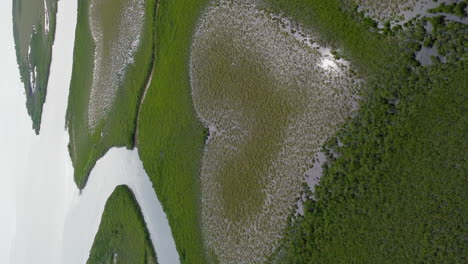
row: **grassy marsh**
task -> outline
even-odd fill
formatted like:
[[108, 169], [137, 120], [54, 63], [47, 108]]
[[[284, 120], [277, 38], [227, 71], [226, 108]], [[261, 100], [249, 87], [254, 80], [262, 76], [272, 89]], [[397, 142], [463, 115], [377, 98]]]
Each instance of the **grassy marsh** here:
[[[194, 104], [201, 121], [210, 129], [208, 143], [205, 148], [201, 172], [202, 226], [207, 249], [222, 263], [242, 263], [263, 262], [276, 248], [286, 225], [286, 219], [299, 192], [307, 166], [307, 159], [316, 152], [327, 136], [333, 133], [350, 112], [357, 86], [347, 66], [334, 59], [324, 57], [321, 52], [297, 40], [293, 35], [301, 29], [295, 28], [285, 32], [273, 14], [260, 10], [250, 1], [215, 1], [205, 12], [201, 19], [193, 40], [190, 66], [191, 81]], [[324, 67], [325, 59], [330, 64], [336, 67]], [[307, 35], [303, 31], [298, 35]]]
[[[198, 122], [191, 103], [187, 64], [189, 47], [194, 26], [205, 1], [173, 1], [159, 0], [156, 5], [156, 1], [147, 1], [145, 11], [145, 24], [139, 50], [135, 53], [134, 63], [128, 66], [127, 76], [117, 94], [104, 122], [99, 122], [95, 125], [94, 132], [90, 132], [89, 107], [94, 64], [93, 57], [95, 46], [89, 22], [89, 1], [79, 1], [73, 73], [67, 115], [70, 138], [69, 150], [75, 170], [75, 181], [79, 188], [84, 188], [89, 173], [95, 163], [110, 147], [126, 145], [129, 149], [138, 142], [140, 156], [167, 215], [182, 263], [206, 263], [200, 232], [198, 217], [198, 171], [205, 134], [203, 128]], [[145, 99], [139, 107], [143, 89], [148, 76], [152, 76]], [[138, 140], [134, 135], [138, 130]]]
[[[69, 150], [75, 171], [74, 177], [78, 188], [84, 188], [90, 172], [97, 160], [105, 154], [110, 147], [119, 146], [133, 147], [138, 107], [143, 89], [150, 72], [154, 58], [154, 25], [156, 4], [156, 0], [138, 1], [104, 1], [96, 2], [96, 8], [89, 10], [95, 1], [79, 1], [74, 53], [74, 61], [66, 119], [70, 137]], [[128, 26], [134, 20], [141, 21]], [[132, 12], [125, 12], [130, 8]]]
[[[297, 118], [303, 126], [285, 125], [284, 121], [314, 106], [319, 108], [309, 112], [316, 116], [322, 106], [309, 95], [299, 98], [282, 89], [281, 80], [297, 81], [298, 77], [286, 70], [280, 74], [270, 69], [281, 69], [291, 61], [296, 61], [299, 68], [303, 68], [302, 61], [291, 58], [278, 62], [252, 48], [248, 50], [250, 36], [241, 36], [243, 43], [236, 43], [236, 39], [222, 35], [207, 44], [203, 61], [212, 61], [209, 65], [197, 67], [197, 73], [207, 77], [203, 80], [213, 92], [200, 97], [218, 104], [201, 104], [205, 109], [195, 111], [190, 92], [189, 66], [190, 47], [197, 20], [208, 1], [172, 0], [160, 0], [156, 17], [155, 54], [154, 75], [141, 109], [138, 140], [140, 156], [167, 215], [182, 263], [195, 263], [264, 260], [280, 242], [282, 229], [268, 228], [276, 225], [269, 221], [266, 213], [258, 218], [265, 225], [253, 225], [251, 229], [224, 234], [225, 218], [235, 224], [246, 223], [265, 207], [265, 201], [269, 201], [268, 212], [283, 217], [275, 220], [280, 227], [287, 224], [285, 211], [294, 204], [293, 195], [288, 194], [281, 197], [281, 206], [277, 207], [272, 196], [262, 189], [276, 190], [281, 185], [291, 193], [301, 186], [290, 183], [302, 177], [303, 164], [294, 164], [297, 175], [268, 184], [268, 165], [284, 158], [278, 154], [276, 158], [270, 153], [282, 153], [286, 156], [296, 157], [281, 150], [278, 139], [288, 137], [284, 146], [297, 145], [297, 135], [310, 128], [310, 135], [324, 135], [333, 132], [339, 122], [322, 131], [308, 122], [310, 115]], [[395, 111], [395, 107], [383, 102], [393, 102], [406, 92], [405, 100], [412, 101], [412, 89], [402, 89], [414, 62], [405, 56], [411, 53], [406, 50], [400, 53], [395, 40], [369, 32], [365, 26], [355, 23], [352, 17], [341, 9], [341, 1], [315, 1], [313, 7], [310, 1], [294, 0], [266, 0], [277, 13], [283, 12], [305, 25], [320, 37], [320, 41], [341, 49], [362, 74], [367, 74], [374, 86], [366, 90], [363, 115], [367, 118], [358, 135], [361, 142], [370, 140], [362, 151], [367, 154], [370, 148], [383, 145], [378, 129], [391, 125], [384, 120], [378, 124], [379, 116], [370, 113], [374, 111], [379, 114]], [[80, 166], [91, 168], [90, 162], [104, 153], [108, 145], [127, 143], [130, 148], [134, 143], [131, 136], [135, 127], [117, 118], [112, 109], [104, 127], [96, 126], [96, 131], [115, 131], [116, 126], [124, 127], [120, 142], [117, 134], [107, 135], [102, 140], [97, 132], [91, 140], [81, 138], [87, 145], [79, 151], [84, 158]], [[302, 153], [312, 154], [322, 141], [305, 138], [297, 151], [300, 161]], [[204, 184], [207, 170], [234, 177], [218, 177], [214, 185]], [[352, 168], [357, 163], [353, 157], [359, 157], [352, 148], [361, 143], [351, 141], [346, 162]], [[325, 198], [334, 202], [342, 200], [341, 192], [350, 186], [337, 184], [336, 196]], [[343, 178], [339, 170], [324, 180], [323, 184], [333, 184]], [[75, 54], [91, 54], [95, 50], [89, 45], [75, 48]], [[77, 61], [77, 72], [84, 70], [91, 74], [93, 65]], [[312, 69], [331, 62], [327, 60], [310, 59]], [[87, 111], [82, 109], [82, 121], [75, 126], [88, 125]], [[89, 100], [89, 92], [76, 92], [71, 101], [82, 96]], [[219, 166], [207, 169], [206, 159], [216, 160]], [[209, 113], [201, 118], [209, 132], [197, 118], [197, 112]], [[88, 29], [81, 25], [80, 30], [88, 30], [82, 39], [92, 39]], [[317, 86], [331, 84], [318, 77]], [[343, 119], [346, 113], [339, 113], [330, 120]], [[319, 222], [316, 226], [318, 231], [329, 231]], [[220, 111], [210, 114], [213, 109], [224, 109], [228, 107], [234, 111]], [[82, 76], [75, 84], [90, 83]], [[128, 102], [120, 101], [123, 105], [138, 104], [130, 98]], [[331, 83], [341, 80], [340, 76], [332, 75]], [[343, 95], [337, 92], [331, 101], [341, 99]], [[339, 217], [340, 212], [330, 210], [331, 217]], [[303, 76], [303, 82], [307, 83], [313, 76]], [[205, 242], [202, 238], [202, 231], [211, 226], [215, 228], [203, 233]], [[394, 67], [397, 63], [405, 61], [405, 67]], [[256, 234], [268, 233], [262, 241]], [[253, 160], [248, 166], [242, 166], [245, 160]], [[306, 261], [309, 257], [306, 253], [300, 252]], [[276, 61], [267, 67], [261, 65], [272, 61]], [[203, 148], [207, 138], [208, 146], [204, 153]], [[340, 84], [348, 85], [345, 77]], [[377, 153], [376, 160], [380, 159], [382, 153]], [[319, 70], [330, 71], [330, 66]], [[246, 102], [239, 106], [234, 101]], [[233, 149], [221, 148], [222, 144]], [[79, 178], [83, 185], [86, 178]], [[304, 250], [312, 250], [310, 244]], [[69, 134], [75, 138], [79, 133]], [[201, 186], [199, 179], [202, 167]], [[390, 82], [382, 84], [381, 79]], [[131, 116], [127, 113], [120, 116]], [[337, 106], [331, 105], [330, 110]]]
[[124, 185], [121, 185], [116, 187], [107, 200], [98, 231], [95, 237], [87, 263], [89, 264], [98, 263], [124, 263], [147, 264], [156, 264], [157, 260], [155, 252], [140, 208], [130, 188]]
[[199, 218], [199, 174], [205, 138], [205, 130], [198, 120], [192, 104], [190, 93], [189, 71], [188, 67], [190, 44], [197, 20], [208, 0], [195, 1], [191, 0], [159, 0], [156, 23], [156, 46], [155, 61], [156, 65], [152, 81], [141, 107], [138, 125], [138, 150], [145, 169], [152, 181], [158, 197], [168, 218], [179, 254], [181, 263], [207, 263], [200, 231]]
[[57, 0], [45, 0], [41, 1], [31, 0], [13, 0], [13, 28], [16, 52], [17, 61], [19, 68], [21, 80], [23, 82], [26, 96], [26, 103], [27, 111], [32, 120], [32, 127], [38, 135], [40, 129], [42, 111], [46, 96], [52, 52], [52, 47], [55, 35], [55, 26], [57, 7]]
[[[145, 2], [141, 0], [123, 1], [107, 1], [91, 0], [89, 15], [91, 34], [95, 43], [94, 62], [91, 91], [90, 95], [88, 111], [88, 126], [92, 134], [97, 125], [105, 119], [113, 104], [118, 90], [127, 73], [128, 66], [134, 62], [135, 53], [139, 47], [145, 16]], [[152, 19], [147, 27], [151, 27]], [[146, 40], [151, 44], [151, 39]], [[122, 89], [127, 88], [123, 85]]]

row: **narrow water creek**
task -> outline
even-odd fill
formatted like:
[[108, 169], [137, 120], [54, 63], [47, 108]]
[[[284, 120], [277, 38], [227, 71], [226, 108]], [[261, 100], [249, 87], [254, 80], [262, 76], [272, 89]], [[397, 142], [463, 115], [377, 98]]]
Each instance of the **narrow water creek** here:
[[[44, 108], [41, 132], [37, 137], [32, 131], [22, 130], [16, 132], [10, 140], [29, 142], [25, 144], [18, 144], [21, 160], [15, 160], [20, 166], [15, 166], [11, 176], [16, 178], [16, 216], [10, 251], [10, 263], [86, 263], [91, 247], [99, 226], [105, 203], [116, 186], [126, 184], [132, 189], [140, 206], [156, 251], [159, 263], [179, 263], [179, 258], [166, 216], [156, 196], [149, 178], [144, 170], [136, 149], [131, 151], [121, 148], [113, 148], [98, 162], [92, 171], [86, 187], [81, 194], [73, 180], [73, 169], [67, 149], [68, 134], [65, 128], [65, 117], [73, 59], [73, 50], [77, 13], [77, 0], [61, 0], [58, 7], [56, 36], [54, 44], [47, 99]], [[24, 102], [14, 105], [8, 114], [17, 115], [19, 120], [28, 119], [24, 110]], [[10, 55], [5, 62], [12, 68], [17, 69], [15, 57]], [[11, 21], [11, 5], [0, 12]], [[14, 54], [14, 45], [9, 45], [9, 53]], [[9, 34], [8, 39], [13, 44], [13, 34]], [[20, 84], [18, 73], [14, 82]], [[20, 87], [4, 87], [10, 89], [20, 89]]]
[[443, 3], [450, 4], [459, 2], [459, 0], [440, 0], [436, 2], [432, 0], [420, 0], [415, 4], [414, 8], [402, 12], [403, 16], [404, 16], [404, 20], [399, 23], [397, 23], [402, 25], [408, 21], [416, 17], [420, 16], [433, 17], [441, 15], [444, 15], [448, 21], [453, 21], [461, 23], [466, 24], [468, 23], [468, 17], [461, 18], [453, 14], [441, 13], [430, 13], [428, 10], [435, 8], [439, 6]]

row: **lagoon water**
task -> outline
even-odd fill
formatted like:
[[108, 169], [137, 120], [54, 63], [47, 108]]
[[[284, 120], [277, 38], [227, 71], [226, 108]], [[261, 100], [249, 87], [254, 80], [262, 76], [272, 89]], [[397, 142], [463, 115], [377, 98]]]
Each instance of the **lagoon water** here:
[[1, 31], [0, 50], [2, 57], [0, 68], [1, 77], [0, 118], [1, 125], [0, 136], [4, 140], [0, 155], [0, 172], [2, 183], [0, 191], [0, 263], [85, 263], [100, 222], [106, 200], [117, 185], [126, 184], [132, 189], [142, 210], [160, 263], [177, 263], [179, 259], [166, 216], [152, 188], [151, 183], [142, 166], [137, 150], [111, 149], [97, 164], [91, 173], [87, 186], [81, 194], [73, 182], [73, 169], [67, 150], [68, 134], [65, 128], [65, 117], [72, 66], [72, 59], [76, 20], [77, 0], [61, 0], [58, 7], [57, 26], [47, 97], [44, 107], [41, 131], [39, 136], [34, 135], [29, 118], [25, 109], [25, 99], [16, 62], [13, 39], [11, 13], [11, 1], [1, 1]]
[[[114, 149], [109, 151], [96, 165], [91, 174], [86, 187], [80, 195], [75, 194], [69, 206], [69, 212], [65, 221], [63, 248], [64, 256], [64, 261], [61, 263], [84, 263], [89, 253], [94, 237], [97, 232], [102, 213], [107, 199], [117, 185], [126, 184], [132, 189], [141, 208], [156, 251], [159, 263], [177, 263], [179, 259], [168, 223], [167, 219], [155, 194], [150, 180], [143, 168], [143, 165], [139, 158], [137, 151], [130, 151], [124, 148]], [[81, 258], [81, 261], [74, 261]]]

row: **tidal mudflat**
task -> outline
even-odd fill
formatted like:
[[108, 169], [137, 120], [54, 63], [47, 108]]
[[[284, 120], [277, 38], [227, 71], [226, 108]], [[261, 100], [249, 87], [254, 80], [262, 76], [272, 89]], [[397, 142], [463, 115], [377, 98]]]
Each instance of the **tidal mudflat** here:
[[124, 146], [130, 149], [134, 147], [137, 114], [140, 101], [147, 80], [151, 74], [154, 48], [154, 19], [156, 4], [155, 0], [105, 1], [88, 0], [78, 2], [78, 22], [76, 27], [73, 69], [66, 117], [70, 140], [69, 151], [75, 171], [74, 176], [76, 184], [80, 189], [84, 188], [90, 172], [96, 162], [100, 158], [111, 148]]
[[[428, 16], [426, 17], [441, 15], [441, 13], [434, 12], [432, 15], [429, 10], [436, 8], [441, 5], [450, 5], [459, 3], [463, 3], [458, 0], [441, 0], [437, 1], [429, 0], [392, 0], [388, 1], [364, 0], [346, 0], [345, 3], [349, 6], [357, 6], [358, 10], [366, 12], [367, 15], [376, 20], [379, 21], [381, 26], [386, 22], [392, 22], [392, 24], [397, 24], [402, 25], [414, 18], [419, 17]], [[445, 13], [443, 15], [454, 21], [460, 22], [464, 21], [462, 17], [458, 17], [454, 14]], [[465, 23], [468, 20], [464, 19]]]
[[224, 263], [244, 263], [263, 262], [272, 254], [279, 242], [303, 180], [308, 158], [316, 153], [327, 137], [333, 133], [352, 111], [358, 85], [349, 70], [349, 63], [326, 54], [327, 49], [314, 43], [314, 37], [296, 23], [266, 10], [261, 10], [251, 1], [214, 1], [206, 10], [200, 20], [194, 36], [191, 50], [190, 73], [193, 101], [200, 120], [210, 131], [205, 149], [201, 171], [201, 213], [202, 229], [209, 257]]
[[381, 21], [392, 20], [398, 18], [402, 18], [404, 12], [413, 9], [417, 4], [419, 0], [391, 0], [387, 1], [365, 0], [344, 0], [349, 5], [357, 5], [361, 10], [365, 10], [373, 17]]
[[145, 11], [145, 0], [117, 1], [106, 1], [90, 0], [89, 13], [89, 23], [95, 47], [91, 92], [89, 97], [88, 116], [88, 126], [91, 133], [95, 130], [97, 124], [107, 116], [113, 104], [118, 89], [126, 75], [128, 66], [134, 62], [135, 53], [139, 46], [144, 25]]

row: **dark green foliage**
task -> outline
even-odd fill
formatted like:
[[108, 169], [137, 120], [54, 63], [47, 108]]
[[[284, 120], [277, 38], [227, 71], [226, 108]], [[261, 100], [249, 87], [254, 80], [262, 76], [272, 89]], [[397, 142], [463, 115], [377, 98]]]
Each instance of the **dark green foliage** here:
[[463, 57], [467, 58], [468, 50], [468, 41], [467, 26], [453, 21], [448, 21], [444, 27], [438, 30], [435, 30], [427, 36], [435, 41], [433, 45], [437, 48], [439, 55], [444, 56], [447, 60], [447, 62], [453, 63], [457, 60]]
[[106, 203], [99, 228], [97, 233], [87, 262], [88, 264], [99, 263], [121, 263], [142, 264], [157, 263], [156, 255], [142, 214], [139, 206], [131, 190], [126, 185], [119, 185], [113, 192]]
[[332, 50], [331, 53], [333, 55], [334, 59], [339, 60], [341, 57], [338, 51], [334, 50]]
[[[452, 75], [450, 80], [442, 80], [444, 74], [435, 79], [417, 79], [423, 76], [414, 76], [407, 88], [401, 90], [401, 97], [397, 106], [382, 99], [372, 104], [372, 110], [361, 111], [361, 116], [350, 124], [339, 137], [345, 146], [337, 149], [342, 154], [326, 171], [315, 194], [318, 202], [308, 201], [306, 217], [296, 219], [294, 224], [290, 229], [288, 246], [290, 263], [462, 263], [466, 245], [462, 234], [466, 234], [467, 197], [466, 186], [467, 143], [464, 137], [468, 124], [467, 119], [464, 115], [467, 109], [467, 68], [458, 71], [445, 68]], [[420, 74], [436, 76], [441, 69], [434, 69]], [[412, 89], [428, 91], [416, 95]]]
[[434, 17], [427, 18], [427, 19], [432, 25], [434, 30], [437, 31], [439, 27], [444, 25], [445, 21], [444, 16], [438, 16]]
[[433, 46], [434, 42], [434, 39], [430, 37], [429, 37], [425, 39], [423, 43], [424, 48], [425, 47], [429, 47], [429, 48]]
[[463, 2], [461, 1], [457, 3], [447, 4], [443, 3], [439, 6], [435, 8], [429, 10], [430, 13], [443, 13], [452, 14], [456, 15], [460, 17], [466, 17], [467, 15], [466, 11], [465, 10], [468, 5], [466, 0]]
[[[351, 60], [365, 77], [366, 85], [360, 105], [359, 115], [350, 121], [336, 136], [343, 145], [333, 147], [340, 155], [331, 159], [315, 192], [316, 200], [308, 200], [305, 204], [306, 212], [304, 217], [292, 217], [284, 245], [271, 260], [276, 263], [463, 263], [466, 250], [467, 217], [468, 213], [466, 183], [466, 174], [468, 162], [466, 133], [468, 129], [467, 106], [468, 77], [467, 53], [465, 35], [468, 26], [453, 22], [447, 23], [437, 18], [433, 20], [436, 29], [431, 34], [423, 33], [416, 26], [394, 37], [372, 36], [368, 30], [352, 21], [351, 16], [339, 9], [338, 1], [328, 0], [300, 1], [269, 0], [279, 8], [285, 8], [290, 15], [304, 24], [311, 25], [328, 41], [348, 52]], [[420, 43], [427, 35], [448, 59], [446, 65], [437, 61], [430, 67], [420, 67], [411, 54], [420, 47], [413, 43]], [[401, 40], [399, 45], [389, 46], [395, 44], [394, 40]]]
[[378, 23], [376, 21], [369, 17], [365, 17], [363, 21], [364, 25], [365, 25], [370, 28], [377, 28]]

